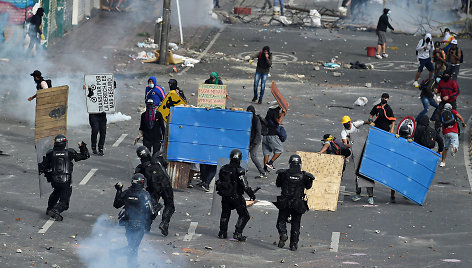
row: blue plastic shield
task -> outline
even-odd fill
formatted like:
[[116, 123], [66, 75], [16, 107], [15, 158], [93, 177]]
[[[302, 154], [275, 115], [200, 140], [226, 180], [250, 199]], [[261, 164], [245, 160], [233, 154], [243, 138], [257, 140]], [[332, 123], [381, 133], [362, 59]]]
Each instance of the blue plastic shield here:
[[228, 158], [231, 151], [236, 148], [241, 150], [243, 154], [243, 161], [248, 161], [250, 131], [251, 125], [252, 113], [243, 111], [235, 111], [219, 109], [213, 109], [207, 110], [203, 108], [177, 107], [171, 107], [171, 112], [169, 124], [168, 134], [167, 157], [169, 161], [175, 161], [206, 164], [217, 165], [218, 158]]
[[392, 189], [418, 204], [423, 205], [428, 189], [434, 178], [440, 155], [433, 151], [414, 142], [410, 143], [406, 139], [400, 138], [396, 138], [394, 134], [384, 131], [374, 127], [370, 127], [359, 169], [360, 174], [378, 182]]

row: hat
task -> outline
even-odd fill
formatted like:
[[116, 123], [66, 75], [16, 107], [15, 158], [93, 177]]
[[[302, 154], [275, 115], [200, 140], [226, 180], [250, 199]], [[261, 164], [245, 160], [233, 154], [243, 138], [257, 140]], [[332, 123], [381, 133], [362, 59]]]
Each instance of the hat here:
[[342, 121], [342, 124], [344, 124], [351, 121], [350, 117], [346, 115], [347, 116], [343, 116], [341, 123]]
[[458, 45], [456, 44], [458, 43], [456, 39], [455, 39], [451, 41], [451, 45], [452, 44]]
[[210, 78], [216, 78], [217, 80], [218, 76], [218, 73], [217, 72], [213, 72], [210, 74]]
[[39, 70], [35, 70], [34, 72], [30, 74], [31, 76], [36, 77], [41, 77], [42, 75], [40, 71]]
[[175, 79], [171, 79], [167, 82], [170, 84], [174, 84], [177, 85], [177, 80]]
[[330, 134], [325, 134], [323, 137], [323, 141], [330, 141], [334, 140], [334, 137]]
[[390, 12], [390, 9], [386, 8], [383, 10], [384, 15], [385, 14], [386, 14]]
[[150, 98], [148, 99], [147, 99], [145, 103], [147, 104], [145, 105], [154, 105], [154, 100]]
[[383, 93], [381, 97], [382, 98], [388, 99], [389, 98], [389, 94], [387, 93]]
[[452, 110], [452, 105], [450, 103], [446, 103], [444, 106], [444, 110]]

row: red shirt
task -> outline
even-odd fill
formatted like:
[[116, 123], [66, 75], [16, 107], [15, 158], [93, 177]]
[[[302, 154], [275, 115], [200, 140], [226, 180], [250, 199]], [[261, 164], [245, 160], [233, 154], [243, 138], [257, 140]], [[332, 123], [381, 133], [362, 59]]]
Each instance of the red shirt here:
[[449, 96], [449, 98], [446, 102], [454, 102], [460, 93], [460, 91], [456, 82], [451, 78], [446, 83], [444, 80], [440, 80], [438, 84], [438, 91], [440, 95], [442, 101], [444, 96]]
[[[457, 122], [453, 124], [453, 125], [446, 128], [444, 127], [442, 128], [443, 134], [444, 135], [445, 135], [452, 132], [454, 133], [458, 133], [459, 132]], [[456, 110], [452, 109], [452, 113], [454, 114], [455, 118], [457, 118], [457, 114], [458, 114]]]

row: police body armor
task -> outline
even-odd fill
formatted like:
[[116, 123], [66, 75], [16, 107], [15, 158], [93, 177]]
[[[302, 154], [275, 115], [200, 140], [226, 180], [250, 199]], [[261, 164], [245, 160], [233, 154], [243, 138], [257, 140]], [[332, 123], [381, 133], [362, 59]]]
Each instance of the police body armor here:
[[220, 171], [219, 178], [216, 182], [216, 189], [219, 195], [226, 197], [235, 196], [244, 194], [245, 186], [243, 181], [245, 178], [240, 179], [241, 176], [244, 177], [245, 173], [244, 169], [240, 167], [236, 167], [231, 165], [232, 164], [227, 164], [222, 167]]
[[282, 174], [286, 177], [282, 186], [281, 184], [281, 196], [278, 196], [277, 199], [279, 205], [279, 209], [292, 209], [296, 212], [302, 214], [306, 212], [308, 208], [306, 201], [304, 199], [305, 194], [304, 193], [305, 188], [304, 177], [305, 176], [303, 172], [292, 172], [289, 170], [284, 170]]
[[120, 219], [120, 225], [124, 225], [130, 228], [137, 228], [144, 227], [151, 219], [151, 218], [158, 213], [154, 211], [154, 207], [152, 202], [148, 195], [141, 189], [135, 189], [129, 188], [126, 195], [124, 200], [125, 206], [125, 211]]
[[73, 165], [69, 157], [69, 153], [67, 149], [61, 149], [57, 150], [52, 150], [51, 160], [52, 172], [51, 171], [52, 182], [57, 183], [62, 183], [71, 182], [71, 177]]

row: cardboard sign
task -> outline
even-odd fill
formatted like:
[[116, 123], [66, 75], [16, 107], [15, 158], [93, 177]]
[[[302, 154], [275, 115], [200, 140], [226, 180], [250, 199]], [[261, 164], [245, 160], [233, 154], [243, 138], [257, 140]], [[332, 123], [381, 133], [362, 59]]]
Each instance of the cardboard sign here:
[[289, 104], [278, 89], [275, 83], [276, 82], [272, 82], [271, 88], [271, 92], [281, 108], [284, 112], [287, 112], [289, 108]]
[[215, 108], [224, 109], [226, 106], [226, 101], [227, 89], [226, 85], [204, 84], [199, 84], [198, 93], [198, 97], [197, 106], [205, 108]]
[[85, 92], [87, 108], [88, 113], [115, 113], [115, 96], [114, 79], [113, 74], [96, 74], [94, 75], [85, 75], [85, 82], [86, 88]]
[[302, 159], [302, 170], [312, 173], [314, 175], [315, 179], [311, 188], [305, 192], [308, 199], [308, 206], [310, 210], [335, 211], [337, 210], [338, 199], [343, 169], [344, 157], [338, 155], [322, 154], [318, 153], [297, 151], [297, 153]]
[[68, 96], [68, 86], [61, 86], [45, 89], [37, 90], [36, 106], [35, 129], [35, 141], [36, 143], [39, 139], [60, 134], [67, 135], [67, 118]]
[[166, 123], [167, 119], [170, 113], [170, 108], [175, 106], [184, 105], [188, 103], [174, 90], [171, 90], [164, 99], [158, 109], [158, 110], [162, 115]]

